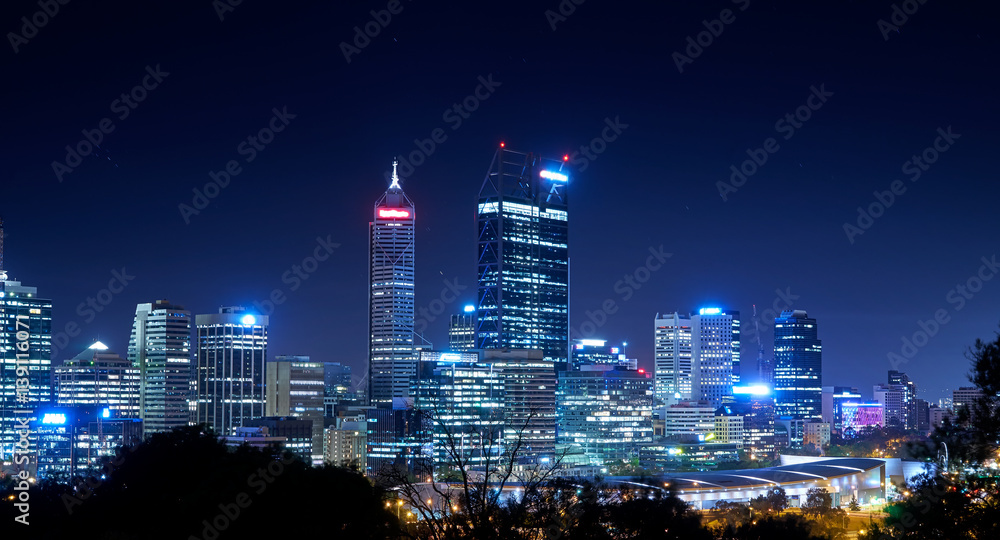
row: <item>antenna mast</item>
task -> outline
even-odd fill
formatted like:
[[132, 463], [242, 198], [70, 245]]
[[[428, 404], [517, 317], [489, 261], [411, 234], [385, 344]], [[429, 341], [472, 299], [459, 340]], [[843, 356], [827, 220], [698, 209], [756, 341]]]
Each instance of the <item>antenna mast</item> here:
[[4, 218], [0, 217], [0, 280], [6, 280], [7, 278], [6, 273], [4, 269], [4, 261], [3, 257], [4, 247], [4, 232], [3, 219]]

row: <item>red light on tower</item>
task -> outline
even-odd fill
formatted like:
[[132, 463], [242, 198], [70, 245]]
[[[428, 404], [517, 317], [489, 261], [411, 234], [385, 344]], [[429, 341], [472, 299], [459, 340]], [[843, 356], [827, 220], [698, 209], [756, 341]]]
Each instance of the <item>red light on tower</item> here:
[[410, 217], [409, 211], [401, 209], [381, 208], [378, 212], [378, 216], [381, 218], [406, 218]]
[[500, 147], [503, 148], [505, 147], [505, 143], [504, 142], [500, 142]]
[[567, 154], [563, 156], [563, 161], [565, 162], [569, 160], [569, 155]]
[[645, 370], [640, 368], [639, 370], [638, 368], [638, 373], [643, 374], [645, 373]]

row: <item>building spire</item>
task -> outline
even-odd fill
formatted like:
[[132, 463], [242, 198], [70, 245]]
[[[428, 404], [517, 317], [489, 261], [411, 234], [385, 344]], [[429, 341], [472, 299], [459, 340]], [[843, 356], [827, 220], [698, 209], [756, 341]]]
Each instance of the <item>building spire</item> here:
[[393, 168], [392, 179], [391, 183], [389, 187], [390, 190], [396, 189], [401, 190], [401, 186], [399, 184], [399, 178], [397, 173], [397, 169], [398, 161], [394, 157], [393, 164]]

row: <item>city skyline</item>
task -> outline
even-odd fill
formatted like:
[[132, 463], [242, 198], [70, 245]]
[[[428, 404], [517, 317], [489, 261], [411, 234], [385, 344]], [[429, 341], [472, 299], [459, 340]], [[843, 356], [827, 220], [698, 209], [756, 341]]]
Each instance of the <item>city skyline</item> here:
[[[447, 42], [478, 43], [459, 15], [408, 4], [379, 37], [346, 62], [338, 46], [369, 20], [368, 8], [321, 7], [326, 17], [303, 11], [283, 12], [277, 36], [314, 33], [329, 41], [296, 59], [294, 46], [275, 40], [278, 62], [261, 57], [247, 29], [267, 28], [272, 12], [245, 4], [224, 18], [169, 7], [156, 15], [191, 28], [190, 44], [151, 24], [152, 15], [98, 8], [44, 29], [17, 52], [9, 72], [25, 85], [5, 89], [22, 135], [0, 151], [9, 175], [5, 269], [52, 300], [54, 365], [99, 339], [124, 352], [135, 304], [168, 297], [196, 313], [212, 313], [219, 305], [272, 306], [273, 351], [347, 363], [363, 373], [365, 261], [364, 208], [382, 189], [391, 156], [400, 155], [408, 193], [422, 209], [415, 308], [431, 309], [444, 291], [459, 298], [427, 324], [430, 340], [443, 349], [449, 316], [475, 300], [473, 205], [485, 162], [500, 142], [554, 156], [570, 155], [573, 197], [570, 327], [599, 326], [589, 337], [628, 342], [630, 355], [651, 370], [653, 341], [647, 330], [649, 317], [664, 306], [687, 311], [717, 304], [741, 312], [744, 351], [756, 351], [751, 308], [756, 305], [764, 343], [774, 338], [769, 310], [804, 309], [823, 324], [824, 385], [858, 386], [866, 397], [888, 368], [907, 372], [928, 400], [966, 384], [964, 351], [973, 340], [994, 335], [1000, 289], [992, 278], [996, 223], [987, 203], [997, 188], [991, 181], [990, 129], [998, 111], [977, 71], [989, 71], [987, 34], [973, 7], [926, 6], [887, 40], [875, 23], [888, 15], [885, 6], [851, 6], [806, 31], [796, 25], [810, 11], [803, 6], [774, 10], [754, 3], [681, 72], [670, 58], [719, 13], [707, 6], [680, 7], [647, 39], [642, 18], [588, 3], [553, 30], [540, 9], [525, 14], [525, 26], [535, 31], [523, 46], [443, 51], [438, 40], [414, 32], [419, 23], [440, 18], [457, 29]], [[107, 115], [116, 129], [102, 135], [101, 149], [58, 179], [50, 166]], [[114, 63], [85, 66], [58, 54], [94, 29], [102, 36], [95, 47], [124, 55]], [[144, 98], [124, 117], [110, 103], [145, 79]], [[337, 103], [314, 95], [316, 83], [350, 82]], [[858, 210], [888, 201], [897, 177], [906, 183], [879, 216], [858, 217]], [[233, 57], [216, 49], [229, 38], [256, 54]], [[50, 196], [51, 210], [42, 213], [12, 202]], [[264, 149], [240, 143], [264, 129], [273, 130]], [[597, 27], [612, 31], [607, 44], [594, 45], [588, 33]], [[69, 92], [54, 81], [63, 76], [91, 82]], [[386, 82], [416, 77], [436, 83], [400, 88]], [[229, 183], [206, 196], [209, 171]], [[81, 228], [81, 205], [112, 210], [88, 216]], [[325, 336], [331, 327], [344, 347], [330, 351]], [[249, 212], [266, 234], [246, 234]], [[932, 166], [921, 161], [927, 147], [942, 153]], [[277, 71], [263, 79], [253, 73], [260, 62]], [[808, 121], [781, 122], [805, 106]], [[842, 45], [835, 52], [817, 44], [835, 36]], [[151, 32], [126, 51], [116, 43]], [[664, 234], [683, 220], [691, 234]], [[115, 23], [133, 15], [136, 21], [114, 32]], [[318, 64], [331, 71], [296, 74]], [[781, 149], [761, 151], [772, 136]], [[179, 103], [191, 103], [185, 114], [172, 114]], [[75, 260], [71, 279], [67, 279], [65, 260]], [[339, 21], [319, 32], [319, 20]], [[616, 82], [591, 82], [598, 74]], [[486, 37], [502, 35], [499, 23]]]

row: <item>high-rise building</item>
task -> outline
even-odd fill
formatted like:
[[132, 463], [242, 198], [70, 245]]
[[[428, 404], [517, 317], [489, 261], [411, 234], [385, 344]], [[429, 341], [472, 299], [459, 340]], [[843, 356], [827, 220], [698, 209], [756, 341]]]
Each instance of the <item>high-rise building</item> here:
[[266, 399], [265, 412], [266, 417], [295, 417], [312, 421], [313, 442], [312, 463], [317, 466], [323, 464], [324, 394], [324, 364], [319, 362], [311, 362], [309, 356], [277, 356], [265, 363], [265, 395]]
[[461, 351], [474, 349], [476, 345], [475, 334], [475, 306], [471, 305], [464, 306], [463, 313], [451, 315], [448, 332], [449, 344], [449, 349], [456, 351]]
[[372, 405], [387, 407], [392, 405], [393, 398], [404, 398], [408, 396], [410, 382], [416, 373], [416, 357], [414, 349], [414, 266], [415, 214], [414, 205], [401, 188], [394, 160], [392, 179], [389, 189], [375, 202], [373, 219], [370, 223], [369, 298], [369, 338], [368, 395]]
[[740, 385], [733, 388], [735, 402], [731, 408], [744, 417], [744, 446], [751, 460], [767, 460], [774, 459], [776, 455], [775, 418], [774, 399], [770, 390], [766, 385]]
[[736, 408], [732, 405], [725, 405], [716, 410], [714, 418], [714, 441], [718, 443], [731, 443], [736, 444], [738, 449], [743, 449], [745, 442], [745, 436], [744, 429], [746, 421], [744, 416], [738, 413]]
[[899, 387], [903, 393], [902, 397], [903, 419], [903, 428], [909, 430], [917, 430], [917, 388], [915, 383], [908, 377], [906, 373], [893, 370], [888, 370], [888, 384]]
[[652, 442], [652, 420], [653, 398], [652, 380], [648, 374], [620, 365], [608, 363], [582, 364], [578, 370], [559, 371], [558, 378], [557, 409], [558, 417], [558, 444], [580, 446], [591, 465], [606, 465], [637, 457], [639, 444]]
[[661, 409], [665, 424], [664, 433], [668, 437], [696, 436], [698, 440], [704, 441], [715, 429], [715, 423], [714, 418], [716, 409], [705, 401], [687, 401], [683, 400], [676, 403], [670, 404]]
[[[807, 312], [802, 310], [783, 311], [780, 317], [775, 319], [774, 336], [774, 351], [775, 361], [774, 388], [776, 412], [777, 416], [801, 420], [820, 420], [822, 416], [822, 350], [816, 320], [808, 317]], [[789, 432], [790, 444], [794, 447], [801, 446], [803, 433]], [[793, 427], [801, 424], [793, 422]]]
[[58, 407], [88, 406], [95, 407], [105, 407], [115, 412], [115, 417], [140, 418], [140, 370], [99, 341], [95, 343], [71, 359], [54, 368], [55, 376], [55, 402]]
[[634, 371], [638, 370], [637, 359], [628, 359], [625, 353], [624, 344], [620, 346], [608, 345], [606, 340], [594, 339], [575, 339], [572, 346], [569, 370], [579, 371], [582, 366], [588, 365], [601, 364], [615, 366], [621, 366], [628, 370]]
[[241, 306], [219, 307], [219, 313], [196, 315], [197, 339], [196, 393], [195, 422], [206, 425], [221, 434], [232, 435], [236, 427], [248, 427], [247, 421], [265, 416], [265, 363], [267, 354], [268, 328], [268, 316], [251, 314]]
[[31, 430], [38, 443], [38, 455], [37, 474], [39, 478], [54, 477], [70, 478], [91, 474], [99, 475], [103, 459], [122, 451], [121, 446], [136, 445], [142, 441], [142, 419], [119, 416], [118, 412], [102, 406], [84, 406], [56, 407], [46, 406], [38, 408], [37, 419], [31, 423]]
[[517, 152], [507, 149], [501, 142], [480, 190], [477, 211], [478, 239], [478, 261], [477, 349], [537, 349], [543, 351], [543, 360], [559, 363], [567, 362], [569, 343], [568, 307], [569, 295], [568, 209], [567, 192], [568, 174], [562, 161], [541, 158], [538, 154]]
[[961, 387], [953, 391], [952, 406], [953, 413], [957, 415], [961, 409], [965, 408], [969, 411], [970, 418], [974, 416], [977, 401], [983, 397], [983, 393], [981, 389], [977, 387]]
[[[50, 402], [52, 398], [51, 375], [51, 321], [52, 301], [38, 297], [36, 288], [25, 286], [18, 281], [8, 279], [3, 269], [2, 256], [3, 225], [0, 221], [0, 461], [10, 461], [20, 440], [17, 429], [36, 418], [31, 408]], [[18, 453], [34, 452], [34, 441], [29, 437], [30, 447], [18, 449]]]
[[183, 307], [171, 304], [166, 300], [159, 300], [154, 303], [138, 304], [128, 348], [128, 359], [140, 372], [140, 413], [145, 434], [160, 432], [188, 425], [191, 416], [189, 403], [192, 398], [191, 339], [191, 315]]
[[328, 464], [346, 467], [353, 467], [364, 473], [367, 456], [367, 442], [368, 424], [363, 414], [349, 417], [335, 417], [335, 424], [324, 429], [324, 461]]
[[554, 362], [543, 358], [544, 351], [536, 349], [490, 349], [484, 351], [484, 361], [492, 365], [493, 370], [501, 374], [505, 390], [504, 405], [506, 416], [505, 439], [508, 445], [520, 438], [522, 458], [540, 463], [554, 456], [556, 433], [556, 395], [557, 383]]
[[656, 395], [667, 405], [681, 401], [706, 400], [712, 408], [716, 408], [731, 400], [732, 393], [734, 366], [739, 364], [740, 350], [739, 312], [728, 312], [718, 308], [702, 308], [695, 314], [685, 317], [677, 313], [656, 316], [654, 322]]
[[505, 391], [503, 375], [493, 365], [479, 361], [477, 355], [467, 353], [459, 354], [439, 353], [435, 351], [421, 353], [420, 376], [414, 385], [415, 407], [426, 421], [422, 423], [424, 440], [432, 444], [435, 471], [455, 470], [460, 464], [480, 466], [501, 454], [504, 448], [505, 420], [504, 408]]

